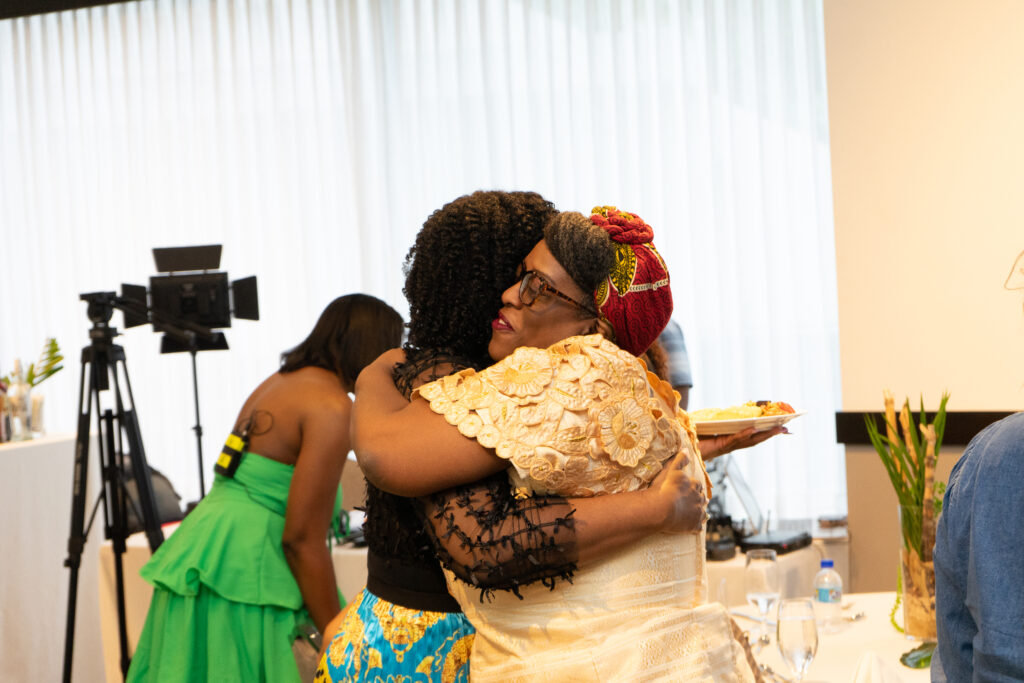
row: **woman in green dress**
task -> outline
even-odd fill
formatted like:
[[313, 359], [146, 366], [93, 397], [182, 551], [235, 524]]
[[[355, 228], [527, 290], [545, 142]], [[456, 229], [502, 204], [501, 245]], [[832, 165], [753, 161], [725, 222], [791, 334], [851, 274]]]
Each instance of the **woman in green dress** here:
[[350, 392], [361, 369], [385, 350], [401, 344], [402, 318], [385, 303], [369, 295], [355, 294], [338, 298], [325, 309], [307, 339], [283, 355], [280, 369], [259, 385], [245, 401], [215, 469], [217, 477], [209, 493], [156, 552], [140, 574], [155, 587], [149, 613], [128, 673], [128, 681], [299, 681], [300, 677], [291, 643], [309, 621], [321, 632], [342, 607], [326, 542], [330, 522], [340, 507], [339, 481], [349, 448]]

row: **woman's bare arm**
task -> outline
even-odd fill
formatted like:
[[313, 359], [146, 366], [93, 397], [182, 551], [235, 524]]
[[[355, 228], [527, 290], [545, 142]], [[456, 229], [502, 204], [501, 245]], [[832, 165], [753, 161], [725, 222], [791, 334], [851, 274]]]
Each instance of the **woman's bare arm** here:
[[509, 464], [475, 441], [465, 437], [441, 416], [432, 411], [425, 400], [408, 401], [395, 387], [392, 375], [393, 366], [405, 358], [399, 349], [384, 354], [362, 371], [356, 383], [355, 392], [357, 396], [352, 415], [352, 443], [361, 469], [368, 480], [383, 491], [406, 497], [422, 496], [463, 484], [477, 481], [491, 474], [504, 470]]
[[305, 604], [318, 630], [324, 633], [329, 623], [340, 611], [336, 580], [326, 540], [342, 471], [349, 448], [349, 419], [351, 404], [347, 396], [325, 393], [320, 395], [305, 396], [310, 408], [301, 423], [302, 442], [289, 492], [282, 543], [285, 557], [298, 584]]

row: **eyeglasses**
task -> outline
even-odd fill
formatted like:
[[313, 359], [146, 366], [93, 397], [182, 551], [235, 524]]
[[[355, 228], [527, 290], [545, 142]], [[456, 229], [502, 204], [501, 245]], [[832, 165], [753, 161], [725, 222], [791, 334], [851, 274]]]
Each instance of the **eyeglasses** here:
[[544, 280], [538, 272], [531, 270], [525, 270], [525, 262], [520, 266], [523, 271], [519, 287], [519, 298], [525, 306], [531, 306], [543, 293], [548, 292], [556, 296], [591, 315], [597, 318], [597, 313], [590, 307], [578, 301], [558, 290]]

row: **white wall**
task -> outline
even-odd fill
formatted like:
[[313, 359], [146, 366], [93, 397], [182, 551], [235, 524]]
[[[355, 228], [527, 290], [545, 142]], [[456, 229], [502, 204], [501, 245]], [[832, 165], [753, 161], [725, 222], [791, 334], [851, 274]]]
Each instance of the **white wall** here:
[[[915, 403], [923, 392], [927, 408], [934, 409], [943, 390], [951, 392], [950, 410], [1017, 410], [1024, 407], [1024, 292], [1006, 290], [1003, 285], [1024, 245], [1024, 78], [1024, 3], [1008, 0], [962, 1], [940, 0], [824, 0], [836, 243], [843, 410], [881, 410], [884, 387]], [[847, 469], [851, 532], [851, 568], [855, 590], [894, 589], [896, 566], [876, 558], [895, 558], [896, 512], [884, 509], [892, 488], [871, 448], [848, 448]], [[960, 452], [949, 448], [940, 459], [940, 472], [947, 472]]]

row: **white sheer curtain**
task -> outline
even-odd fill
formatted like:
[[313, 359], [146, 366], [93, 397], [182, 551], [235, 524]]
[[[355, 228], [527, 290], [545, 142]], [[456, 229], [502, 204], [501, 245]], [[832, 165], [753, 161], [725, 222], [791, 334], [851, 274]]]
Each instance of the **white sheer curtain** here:
[[[821, 4], [817, 1], [776, 3], [652, 0], [458, 0], [406, 2], [399, 0], [148, 0], [0, 22], [0, 220], [4, 257], [0, 276], [0, 372], [9, 371], [14, 358], [33, 359], [47, 336], [56, 336], [67, 355], [66, 369], [43, 385], [49, 432], [74, 430], [79, 348], [87, 343], [88, 320], [77, 294], [148, 281], [152, 246], [224, 243], [223, 270], [259, 276], [261, 322], [238, 321], [228, 332], [230, 352], [202, 352], [198, 364], [207, 469], [247, 392], [275, 367], [277, 354], [300, 340], [328, 300], [347, 291], [371, 292], [403, 311], [401, 261], [419, 225], [436, 206], [477, 188], [535, 189], [562, 207], [586, 211], [595, 204], [615, 204], [637, 212], [656, 228], [656, 243], [671, 267], [677, 317], [685, 329], [695, 378], [690, 407], [732, 404], [755, 398], [783, 399], [811, 412], [791, 425], [794, 433], [738, 457], [763, 506], [782, 519], [845, 512], [844, 462], [834, 439], [833, 413], [839, 397], [836, 305]], [[119, 338], [125, 348], [150, 463], [166, 472], [187, 500], [198, 494], [190, 366], [187, 355], [159, 356], [157, 335], [142, 327]]]

